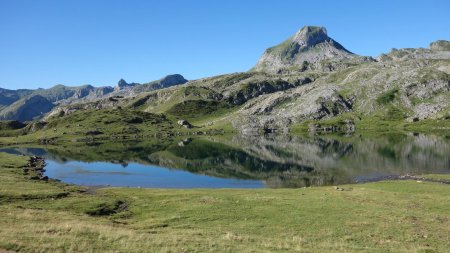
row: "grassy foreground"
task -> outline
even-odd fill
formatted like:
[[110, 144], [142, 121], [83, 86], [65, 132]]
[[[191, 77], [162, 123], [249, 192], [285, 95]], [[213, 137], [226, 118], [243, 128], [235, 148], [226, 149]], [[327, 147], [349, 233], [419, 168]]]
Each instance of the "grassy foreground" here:
[[233, 189], [211, 190], [206, 189], [178, 190], [111, 188], [92, 190], [51, 181], [47, 182], [27, 179], [31, 175], [24, 175], [22, 168], [27, 164], [27, 157], [0, 154], [0, 250], [24, 252], [331, 252], [444, 252], [450, 248], [450, 185], [426, 182], [408, 181], [388, 181], [358, 185], [340, 186], [347, 190], [339, 191], [332, 187], [293, 189], [279, 189], [241, 190]]

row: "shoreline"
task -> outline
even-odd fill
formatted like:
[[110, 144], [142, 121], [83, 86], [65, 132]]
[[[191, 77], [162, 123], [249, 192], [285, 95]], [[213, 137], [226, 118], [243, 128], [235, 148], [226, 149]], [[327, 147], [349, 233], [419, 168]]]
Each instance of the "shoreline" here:
[[[404, 175], [391, 175], [365, 180], [333, 185], [326, 185], [290, 188], [289, 187], [275, 188], [266, 187], [260, 188], [204, 188], [200, 187], [196, 188], [168, 188], [146, 187], [127, 187], [108, 185], [85, 185], [68, 183], [58, 179], [50, 178], [44, 175], [46, 170], [45, 169], [46, 163], [45, 158], [38, 156], [29, 156], [27, 167], [23, 168], [24, 175], [28, 175], [30, 180], [52, 181], [61, 183], [70, 186], [74, 186], [86, 188], [86, 192], [94, 193], [98, 189], [116, 188], [135, 189], [152, 189], [175, 190], [190, 190], [203, 189], [207, 190], [224, 189], [249, 190], [266, 189], [298, 189], [305, 188], [330, 187], [334, 187], [338, 190], [343, 189], [338, 186], [347, 185], [358, 185], [386, 181], [402, 181], [406, 180], [417, 181], [418, 183], [427, 182], [438, 183], [450, 185], [450, 180], [425, 177], [420, 175], [412, 175], [408, 174]], [[439, 175], [450, 175], [450, 173], [435, 173]]]

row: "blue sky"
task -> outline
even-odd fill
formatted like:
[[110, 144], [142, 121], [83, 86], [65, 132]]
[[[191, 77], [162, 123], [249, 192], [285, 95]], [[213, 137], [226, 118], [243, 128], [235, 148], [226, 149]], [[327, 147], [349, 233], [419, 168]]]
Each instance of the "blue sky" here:
[[354, 53], [365, 55], [376, 56], [393, 48], [416, 47], [427, 47], [430, 42], [439, 39], [450, 39], [450, 0], [406, 1], [253, 1], [176, 1], [60, 0], [56, 1], [42, 0], [0, 0], [0, 87], [10, 89], [48, 87], [58, 84], [72, 85], [91, 84], [95, 86], [114, 85], [121, 77], [130, 82], [147, 82], [172, 73], [180, 73], [188, 79], [193, 79], [227, 73], [245, 71], [251, 68], [266, 48], [281, 42], [289, 37], [304, 25], [317, 25], [326, 27], [330, 36]]

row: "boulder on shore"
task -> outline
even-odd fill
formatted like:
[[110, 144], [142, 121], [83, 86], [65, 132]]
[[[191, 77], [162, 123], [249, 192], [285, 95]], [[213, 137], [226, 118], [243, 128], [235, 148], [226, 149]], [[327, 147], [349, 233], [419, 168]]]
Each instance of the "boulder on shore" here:
[[192, 124], [191, 125], [188, 121], [184, 120], [178, 120], [177, 124], [186, 128], [191, 128], [193, 127]]

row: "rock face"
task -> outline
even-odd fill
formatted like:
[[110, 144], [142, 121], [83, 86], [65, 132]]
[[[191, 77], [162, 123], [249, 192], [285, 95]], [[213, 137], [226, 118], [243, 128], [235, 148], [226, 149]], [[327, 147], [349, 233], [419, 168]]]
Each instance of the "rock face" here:
[[311, 26], [306, 26], [301, 29], [293, 36], [284, 42], [276, 46], [267, 49], [254, 68], [253, 71], [278, 72], [284, 68], [297, 67], [304, 70], [308, 69], [308, 65], [320, 62], [325, 60], [340, 61], [357, 57], [357, 56], [346, 49], [332, 38], [328, 37], [326, 29], [323, 27]]
[[82, 98], [87, 96], [95, 89], [94, 87], [90, 85], [87, 85], [75, 91], [75, 94], [73, 96], [74, 99], [77, 99]]
[[124, 79], [120, 79], [114, 89], [116, 91], [127, 89], [129, 89], [139, 84], [135, 83], [127, 83]]

